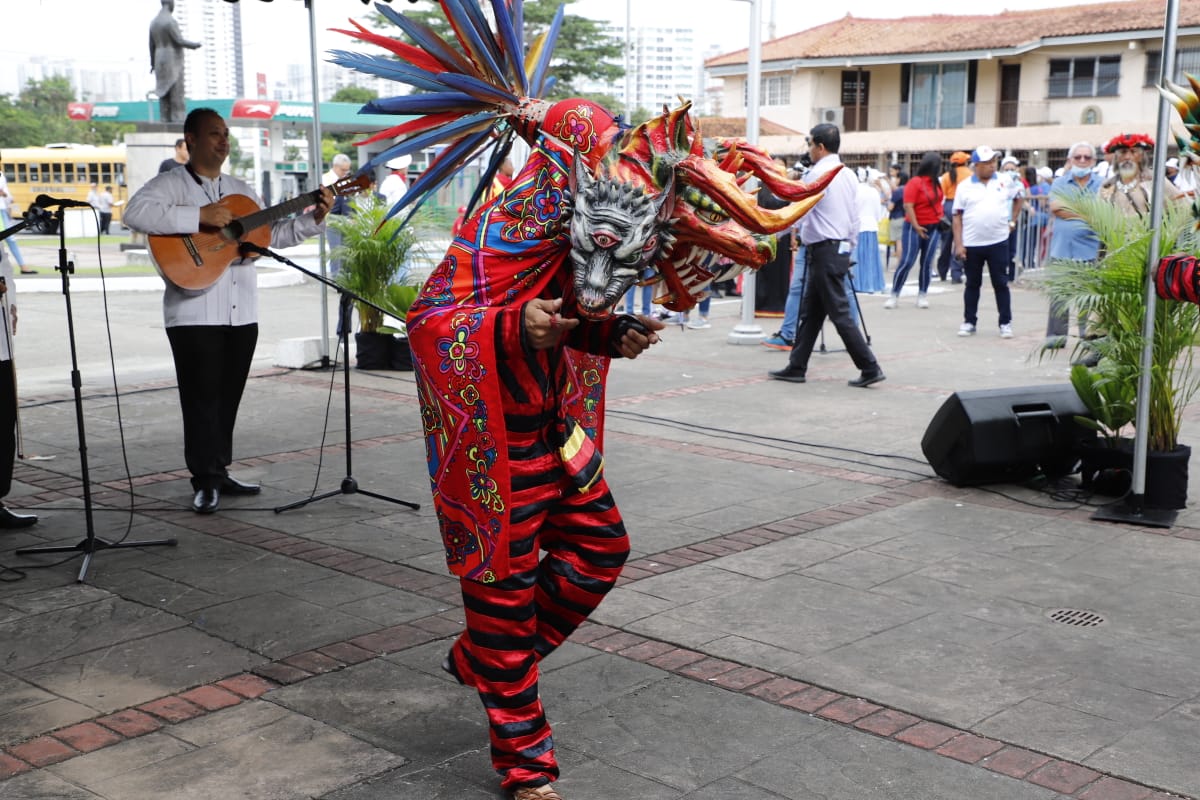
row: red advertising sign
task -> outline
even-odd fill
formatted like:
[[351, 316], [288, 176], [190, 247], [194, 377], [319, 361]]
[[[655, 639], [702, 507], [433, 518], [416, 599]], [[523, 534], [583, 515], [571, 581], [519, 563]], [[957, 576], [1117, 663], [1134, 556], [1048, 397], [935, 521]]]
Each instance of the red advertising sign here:
[[232, 119], [268, 120], [272, 118], [280, 105], [278, 101], [259, 99], [247, 99], [243, 98], [235, 101], [232, 108], [231, 115]]
[[92, 118], [93, 104], [80, 102], [69, 102], [67, 109], [68, 117], [73, 120], [89, 120]]

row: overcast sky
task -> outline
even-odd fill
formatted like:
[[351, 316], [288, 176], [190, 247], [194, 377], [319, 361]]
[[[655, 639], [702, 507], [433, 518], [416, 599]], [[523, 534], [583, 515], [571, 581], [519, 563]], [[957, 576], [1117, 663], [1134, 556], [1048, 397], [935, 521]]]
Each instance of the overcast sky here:
[[[38, 55], [76, 58], [100, 69], [129, 69], [151, 88], [147, 40], [148, 24], [160, 7], [159, 0], [3, 0], [5, 43], [0, 54], [0, 68], [11, 73], [16, 65]], [[702, 50], [711, 42], [727, 52], [747, 47], [750, 5], [744, 0], [640, 0], [624, 3], [619, 0], [581, 0], [568, 6], [570, 12], [624, 25], [627, 6], [632, 5], [632, 25], [690, 25], [696, 29]], [[308, 62], [309, 13], [302, 0], [241, 0], [248, 87], [259, 70], [280, 78], [283, 64]], [[949, 5], [943, 0], [844, 0], [838, 4], [798, 0], [761, 0], [764, 36], [775, 5], [776, 36], [786, 35], [836, 19], [850, 13], [859, 17], [889, 17], [945, 12]], [[313, 0], [318, 28], [319, 58], [331, 47], [354, 47], [354, 41], [324, 29], [344, 25], [347, 17], [364, 18], [370, 9], [359, 0]], [[1008, 10], [1079, 4], [1065, 0], [981, 0], [968, 6], [975, 13], [988, 14]], [[393, 0], [392, 7], [402, 11], [410, 4]], [[224, 0], [176, 0], [180, 2], [207, 2], [223, 4]]]

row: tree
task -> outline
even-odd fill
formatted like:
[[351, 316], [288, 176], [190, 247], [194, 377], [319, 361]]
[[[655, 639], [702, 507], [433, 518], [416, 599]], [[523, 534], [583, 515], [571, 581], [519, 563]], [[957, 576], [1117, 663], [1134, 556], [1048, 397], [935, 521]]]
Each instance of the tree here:
[[[581, 95], [573, 86], [581, 79], [603, 82], [613, 85], [625, 76], [624, 68], [619, 64], [624, 52], [621, 40], [604, 32], [600, 23], [577, 15], [565, 14], [555, 47], [549, 73], [558, 80], [545, 99], [560, 99], [577, 96], [584, 96], [602, 103], [614, 111], [618, 110], [614, 99], [608, 95]], [[577, 0], [526, 0], [524, 4], [525, 42], [529, 45], [548, 28], [560, 5], [569, 5]], [[429, 7], [427, 0], [420, 0], [418, 10], [405, 10], [404, 14], [428, 25], [446, 40], [456, 43], [449, 25], [440, 11]], [[389, 22], [376, 13], [373, 18], [375, 27], [403, 35]]]
[[67, 114], [67, 105], [76, 99], [76, 93], [67, 76], [55, 75], [40, 81], [30, 80], [15, 100], [7, 95], [0, 95], [0, 140], [8, 147], [38, 146], [52, 142], [75, 142], [87, 144], [110, 144], [121, 139], [124, 133], [136, 129], [132, 123], [70, 120]]

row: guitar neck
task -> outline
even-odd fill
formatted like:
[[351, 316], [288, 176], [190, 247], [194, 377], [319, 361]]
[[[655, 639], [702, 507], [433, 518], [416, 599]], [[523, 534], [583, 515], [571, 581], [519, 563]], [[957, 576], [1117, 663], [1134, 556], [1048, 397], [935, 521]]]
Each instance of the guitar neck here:
[[320, 196], [320, 189], [299, 196], [293, 199], [272, 207], [254, 212], [238, 219], [237, 221], [243, 232], [253, 230], [261, 226], [267, 225], [284, 218], [316, 203]]

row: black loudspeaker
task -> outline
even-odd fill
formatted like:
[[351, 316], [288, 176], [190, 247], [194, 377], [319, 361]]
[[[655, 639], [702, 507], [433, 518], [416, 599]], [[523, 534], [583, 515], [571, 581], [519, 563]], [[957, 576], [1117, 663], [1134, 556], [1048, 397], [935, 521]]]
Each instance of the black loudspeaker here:
[[921, 441], [922, 451], [937, 475], [957, 486], [1026, 481], [1040, 473], [1052, 478], [1072, 473], [1077, 463], [1079, 445], [1096, 435], [1073, 420], [1075, 416], [1090, 416], [1071, 384], [979, 390], [954, 393], [936, 412]]

